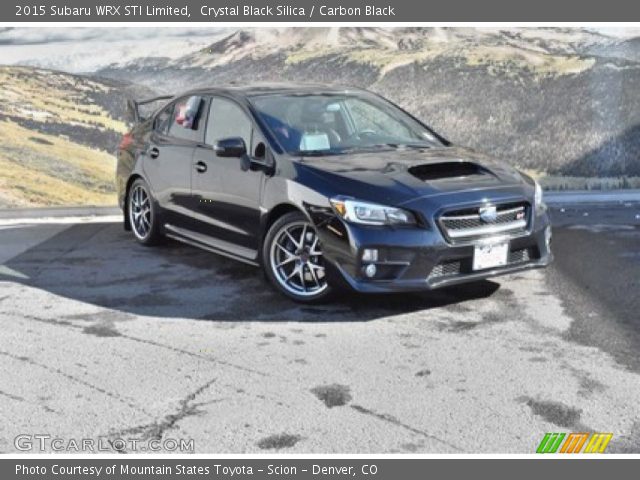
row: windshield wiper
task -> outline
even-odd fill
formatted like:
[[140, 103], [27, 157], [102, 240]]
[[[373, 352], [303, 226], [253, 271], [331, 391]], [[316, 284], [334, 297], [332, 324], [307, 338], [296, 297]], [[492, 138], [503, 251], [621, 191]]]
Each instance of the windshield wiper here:
[[432, 148], [433, 146], [434, 145], [423, 143], [387, 143], [384, 145], [391, 147], [399, 149], [402, 148], [413, 148], [417, 149], [426, 148]]
[[304, 157], [307, 156], [318, 156], [333, 155], [337, 155], [344, 152], [335, 150], [298, 150], [290, 153], [291, 155]]
[[412, 144], [390, 143], [381, 143], [379, 144], [365, 145], [359, 146], [347, 147], [339, 149], [317, 150], [297, 150], [290, 153], [291, 155], [305, 157], [339, 155], [353, 153], [359, 153], [374, 152], [378, 151], [382, 148], [392, 149], [409, 148], [430, 148], [433, 146], [429, 144]]

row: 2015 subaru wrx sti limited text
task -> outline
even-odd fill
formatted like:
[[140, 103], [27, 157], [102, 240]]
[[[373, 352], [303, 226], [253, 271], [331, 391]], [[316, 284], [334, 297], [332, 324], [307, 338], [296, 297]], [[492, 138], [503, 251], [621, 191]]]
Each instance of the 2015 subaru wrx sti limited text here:
[[129, 103], [136, 124], [122, 139], [118, 153], [117, 181], [120, 204], [125, 213], [125, 228], [132, 229], [137, 241], [150, 246], [165, 236], [264, 268], [267, 276], [279, 291], [298, 301], [318, 301], [344, 283], [361, 292], [380, 292], [424, 290], [547, 265], [551, 258], [549, 246], [551, 232], [539, 185], [525, 174], [471, 150], [455, 147], [407, 112], [375, 94], [358, 89], [302, 85], [267, 85], [203, 89], [178, 95], [148, 117], [141, 118], [140, 106], [160, 99]]

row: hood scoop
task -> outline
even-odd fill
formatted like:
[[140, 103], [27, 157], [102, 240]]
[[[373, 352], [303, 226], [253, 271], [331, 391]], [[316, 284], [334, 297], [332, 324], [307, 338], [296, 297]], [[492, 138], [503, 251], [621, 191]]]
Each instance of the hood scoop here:
[[489, 170], [473, 162], [461, 161], [453, 161], [449, 162], [444, 162], [421, 164], [408, 168], [409, 173], [420, 180], [425, 181], [434, 181], [450, 179], [457, 179], [463, 177], [486, 176], [494, 176]]

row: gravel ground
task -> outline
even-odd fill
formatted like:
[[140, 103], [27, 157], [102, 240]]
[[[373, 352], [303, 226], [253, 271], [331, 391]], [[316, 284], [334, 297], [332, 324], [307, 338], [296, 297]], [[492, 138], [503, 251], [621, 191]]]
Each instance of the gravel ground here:
[[555, 263], [545, 271], [534, 271], [429, 293], [382, 296], [344, 295], [328, 306], [297, 306], [273, 292], [257, 269], [176, 243], [153, 249], [139, 247], [117, 222], [48, 223], [13, 220], [0, 227], [0, 362], [0, 453], [16, 452], [14, 438], [20, 434], [46, 434], [66, 440], [88, 438], [113, 448], [116, 439], [193, 439], [197, 453], [419, 453], [494, 452], [533, 453], [546, 431], [590, 431], [615, 433], [607, 452], [640, 452], [640, 311], [637, 292], [640, 275], [640, 232], [634, 204], [605, 209], [586, 206], [553, 210]]

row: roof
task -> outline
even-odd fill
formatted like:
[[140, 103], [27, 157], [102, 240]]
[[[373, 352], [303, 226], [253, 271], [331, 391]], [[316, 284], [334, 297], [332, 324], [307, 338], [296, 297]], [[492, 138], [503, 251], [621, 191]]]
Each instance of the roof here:
[[361, 92], [362, 90], [357, 88], [337, 85], [318, 84], [306, 83], [284, 83], [263, 83], [239, 85], [234, 84], [217, 87], [201, 88], [179, 94], [180, 96], [191, 94], [206, 94], [227, 93], [232, 95], [247, 96], [252, 96], [268, 94], [288, 94], [311, 93], [336, 93]]

